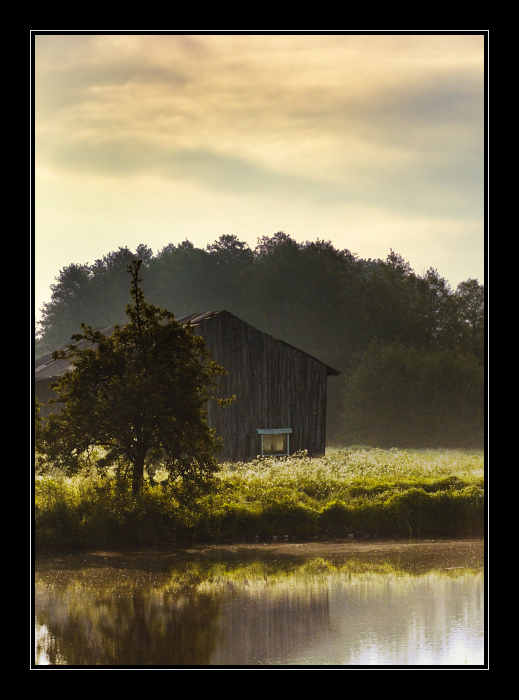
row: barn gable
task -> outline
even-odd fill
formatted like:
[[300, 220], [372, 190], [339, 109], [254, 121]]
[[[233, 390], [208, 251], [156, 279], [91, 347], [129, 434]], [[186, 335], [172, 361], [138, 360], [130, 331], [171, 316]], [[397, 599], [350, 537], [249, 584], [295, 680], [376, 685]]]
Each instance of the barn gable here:
[[[221, 379], [223, 397], [235, 395], [236, 399], [230, 406], [222, 407], [211, 401], [208, 407], [208, 423], [223, 440], [223, 448], [218, 456], [221, 461], [249, 461], [260, 454], [291, 454], [300, 450], [307, 450], [310, 455], [324, 454], [326, 429], [326, 394], [327, 376], [340, 373], [312, 356], [255, 328], [226, 310], [178, 317], [178, 323], [192, 323], [196, 334], [202, 336], [215, 361], [227, 370], [228, 375]], [[49, 392], [48, 385], [72, 366], [66, 361], [53, 361], [51, 355], [36, 360], [35, 373], [36, 397], [46, 403]], [[108, 334], [112, 329], [106, 328], [103, 333]]]

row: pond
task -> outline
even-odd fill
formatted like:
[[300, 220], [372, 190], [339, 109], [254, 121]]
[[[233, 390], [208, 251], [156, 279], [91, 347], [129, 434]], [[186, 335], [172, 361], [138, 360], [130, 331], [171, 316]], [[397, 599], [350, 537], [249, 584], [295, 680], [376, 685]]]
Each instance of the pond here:
[[483, 541], [295, 543], [194, 547], [173, 551], [105, 552], [39, 557], [35, 563], [35, 611], [34, 666], [178, 668], [223, 667], [231, 669], [285, 667], [455, 667], [485, 667], [485, 590]]

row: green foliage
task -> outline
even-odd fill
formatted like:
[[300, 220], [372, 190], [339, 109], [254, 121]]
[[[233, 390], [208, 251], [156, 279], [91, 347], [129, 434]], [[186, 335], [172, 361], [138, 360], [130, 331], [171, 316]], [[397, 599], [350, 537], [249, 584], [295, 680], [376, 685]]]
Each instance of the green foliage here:
[[[433, 371], [430, 376], [435, 385], [434, 412], [438, 403], [451, 408], [443, 423], [449, 434], [445, 441], [435, 439], [440, 429], [437, 424], [434, 443], [430, 442], [426, 424], [432, 404], [423, 399], [423, 390], [411, 387], [412, 375], [406, 376], [407, 385], [400, 393], [407, 402], [403, 410], [421, 421], [425, 429], [413, 431], [413, 446], [466, 446], [466, 407], [472, 402], [474, 409], [468, 423], [481, 435], [483, 428], [481, 392], [475, 398], [472, 379], [466, 384], [468, 357], [483, 367], [484, 357], [484, 287], [475, 279], [460, 283], [455, 292], [434, 268], [419, 276], [401, 256], [391, 249], [385, 260], [364, 260], [348, 250], [338, 250], [328, 241], [318, 240], [298, 243], [281, 230], [273, 235], [261, 237], [253, 250], [234, 235], [224, 235], [203, 250], [188, 242], [169, 244], [155, 254], [142, 243], [135, 252], [122, 247], [89, 265], [71, 265], [60, 272], [49, 303], [45, 304], [38, 331], [37, 352], [42, 355], [66, 343], [81, 321], [94, 327], [125, 323], [123, 308], [129, 299], [126, 268], [136, 258], [142, 259], [141, 272], [149, 301], [161, 308], [174, 308], [177, 318], [185, 314], [225, 308], [256, 327], [315, 356], [339, 370], [341, 375], [329, 381], [327, 434], [332, 444], [366, 443], [365, 428], [360, 423], [358, 439], [351, 436], [358, 430], [352, 415], [348, 416], [351, 372], [358, 371], [357, 354], [367, 353], [374, 342], [378, 347], [400, 345], [404, 354], [414, 350], [438, 357], [447, 351], [464, 360], [451, 363], [452, 371], [447, 383]], [[384, 420], [379, 433], [373, 421], [368, 442], [377, 446], [411, 444], [399, 429], [388, 434], [389, 424]], [[364, 400], [387, 405], [389, 394], [372, 383]], [[392, 413], [403, 415], [399, 405]], [[454, 378], [456, 390], [451, 389], [450, 379]]]
[[285, 459], [260, 459], [248, 464], [225, 464], [215, 476], [215, 487], [211, 492], [194, 494], [188, 484], [178, 481], [173, 484], [163, 481], [153, 486], [146, 484], [138, 495], [134, 494], [127, 481], [115, 475], [100, 477], [96, 471], [68, 477], [56, 472], [37, 477], [35, 489], [35, 531], [37, 548], [138, 547], [200, 542], [240, 542], [293, 540], [347, 538], [350, 534], [400, 538], [480, 536], [484, 533], [484, 492], [483, 459], [481, 454], [456, 451], [411, 452], [398, 450], [366, 450], [329, 451], [327, 457], [310, 459], [304, 455]]
[[146, 467], [150, 475], [158, 465], [167, 470], [171, 480], [183, 479], [199, 487], [210, 481], [217, 468], [215, 454], [219, 446], [206, 420], [206, 405], [218, 389], [217, 378], [226, 372], [211, 359], [202, 338], [194, 334], [191, 327], [178, 324], [172, 314], [147, 303], [140, 287], [140, 264], [138, 260], [128, 268], [132, 276], [131, 296], [134, 302], [125, 309], [130, 321], [107, 336], [82, 323], [82, 332], [71, 338], [77, 342], [54, 354], [55, 359], [68, 357], [74, 369], [62, 376], [53, 386], [59, 396], [54, 401], [61, 409], [46, 420], [38, 445], [42, 454], [53, 464], [65, 468], [68, 474], [75, 474], [93, 461], [100, 470], [115, 466], [119, 474], [131, 471], [133, 494], [141, 493]]
[[456, 301], [459, 311], [461, 322], [463, 326], [463, 331], [460, 337], [460, 342], [467, 352], [472, 352], [482, 364], [484, 357], [485, 323], [485, 295], [483, 286], [479, 284], [477, 280], [473, 279], [469, 279], [460, 283], [456, 290]]
[[357, 356], [348, 374], [344, 402], [345, 431], [344, 438], [350, 442], [362, 442], [383, 447], [482, 447], [484, 419], [484, 370], [474, 355], [455, 353], [449, 350], [430, 351], [396, 342], [391, 344], [372, 343], [365, 352]]
[[34, 424], [35, 444], [38, 449], [41, 442], [43, 425], [41, 415], [41, 404], [35, 396], [34, 411]]
[[173, 501], [161, 497], [161, 491], [144, 488], [138, 495], [134, 495], [128, 481], [83, 474], [73, 477], [65, 477], [55, 472], [36, 478], [35, 495], [35, 544], [38, 549], [76, 549], [103, 546], [123, 547], [167, 544], [172, 523], [176, 516], [172, 509]]

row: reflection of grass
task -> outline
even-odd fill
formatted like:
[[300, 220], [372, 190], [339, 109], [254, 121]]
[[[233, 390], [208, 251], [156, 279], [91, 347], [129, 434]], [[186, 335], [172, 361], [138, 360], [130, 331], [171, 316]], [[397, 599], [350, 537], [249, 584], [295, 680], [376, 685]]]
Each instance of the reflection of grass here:
[[[452, 547], [447, 546], [440, 560], [436, 558], [432, 566], [413, 571], [401, 563], [398, 550], [374, 562], [358, 556], [341, 559], [334, 557], [308, 557], [251, 555], [244, 557], [216, 555], [216, 548], [204, 547], [204, 555], [192, 554], [189, 560], [183, 557], [178, 560], [170, 553], [113, 553], [103, 552], [46, 557], [43, 565], [37, 562], [35, 582], [36, 654], [37, 664], [84, 666], [138, 666], [152, 663], [157, 666], [207, 665], [227, 625], [220, 626], [220, 620], [231, 620], [237, 630], [234, 643], [240, 648], [244, 641], [237, 618], [251, 605], [252, 614], [249, 620], [273, 621], [268, 634], [291, 633], [290, 628], [320, 633], [320, 619], [329, 628], [329, 602], [344, 591], [352, 603], [382, 600], [390, 592], [393, 615], [400, 615], [399, 602], [407, 611], [411, 593], [421, 586], [427, 591], [434, 590], [442, 601], [442, 590], [449, 590], [453, 580], [474, 583], [483, 575], [482, 570], [440, 569], [452, 564]], [[480, 552], [481, 546], [466, 542], [457, 551], [457, 563], [462, 564], [467, 554]], [[232, 615], [228, 617], [223, 604], [238, 597], [238, 607], [230, 606]], [[408, 550], [429, 550], [428, 545], [409, 544]], [[250, 636], [254, 640], [255, 630], [250, 628]]]
[[36, 481], [36, 544], [45, 547], [145, 546], [176, 541], [206, 542], [253, 541], [255, 537], [262, 539], [346, 538], [350, 533], [361, 533], [382, 537], [479, 536], [483, 534], [484, 512], [483, 456], [481, 452], [451, 451], [356, 450], [331, 450], [323, 458], [309, 458], [303, 454], [285, 459], [259, 459], [247, 464], [224, 464], [217, 477], [214, 491], [187, 506], [179, 489], [174, 491], [157, 486], [146, 490], [136, 499], [127, 486], [95, 477], [76, 477], [72, 479], [56, 476], [38, 477]]
[[372, 584], [376, 582], [386, 584], [388, 580], [422, 577], [426, 576], [430, 581], [465, 578], [483, 574], [481, 570], [460, 568], [448, 570], [434, 570], [423, 573], [410, 573], [393, 564], [387, 563], [376, 564], [352, 560], [340, 565], [334, 565], [322, 559], [316, 559], [294, 569], [267, 572], [260, 566], [251, 565], [234, 570], [226, 570], [197, 583], [197, 590], [207, 592], [212, 590], [227, 589], [231, 583], [233, 588], [248, 590], [269, 588], [269, 590], [278, 589], [284, 591], [289, 588], [295, 590], [300, 589], [307, 592], [318, 586], [336, 583], [348, 583], [353, 584], [366, 581]]
[[322, 557], [303, 557], [295, 562], [292, 557], [258, 558], [196, 558], [179, 562], [160, 574], [153, 570], [154, 565], [161, 569], [160, 555], [147, 562], [146, 569], [142, 568], [138, 559], [127, 568], [121, 569], [110, 562], [102, 566], [82, 565], [78, 560], [78, 568], [65, 570], [37, 566], [36, 577], [37, 585], [44, 588], [50, 587], [64, 597], [79, 594], [83, 591], [97, 596], [99, 600], [117, 591], [121, 595], [131, 594], [133, 590], [147, 594], [173, 596], [181, 604], [190, 591], [202, 593], [241, 589], [248, 590], [268, 588], [284, 590], [288, 588], [309, 590], [318, 585], [339, 582], [386, 581], [390, 579], [427, 576], [432, 580], [460, 578], [482, 574], [483, 568], [482, 563], [466, 566], [465, 553], [459, 552], [458, 567], [445, 566], [449, 561], [440, 549], [432, 560], [423, 562], [417, 566], [411, 566], [394, 553], [385, 551], [376, 562], [359, 556], [336, 559]]

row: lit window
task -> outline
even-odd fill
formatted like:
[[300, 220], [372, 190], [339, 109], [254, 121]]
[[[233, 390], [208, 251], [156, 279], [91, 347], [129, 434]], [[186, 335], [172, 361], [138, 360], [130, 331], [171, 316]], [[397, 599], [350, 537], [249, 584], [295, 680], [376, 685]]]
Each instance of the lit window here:
[[289, 435], [293, 430], [289, 428], [284, 428], [280, 429], [258, 429], [258, 433], [260, 437], [261, 445], [261, 456], [280, 456], [289, 455]]

